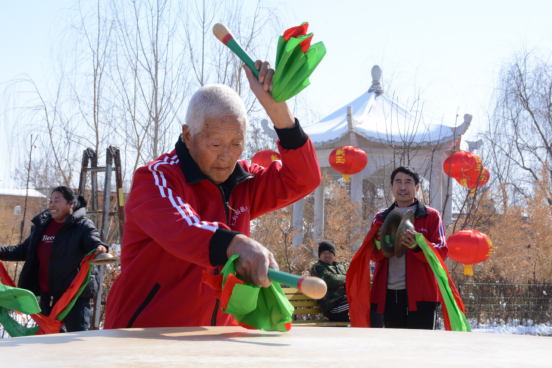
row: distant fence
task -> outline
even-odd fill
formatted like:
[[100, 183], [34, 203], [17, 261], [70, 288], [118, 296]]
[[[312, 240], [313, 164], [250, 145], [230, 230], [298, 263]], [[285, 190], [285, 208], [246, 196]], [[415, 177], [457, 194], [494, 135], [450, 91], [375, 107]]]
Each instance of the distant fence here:
[[472, 328], [492, 328], [506, 326], [513, 328], [524, 329], [529, 333], [532, 326], [543, 324], [552, 326], [552, 284], [544, 283], [530, 283], [524, 284], [498, 283], [459, 283], [457, 286], [466, 309], [465, 314]]

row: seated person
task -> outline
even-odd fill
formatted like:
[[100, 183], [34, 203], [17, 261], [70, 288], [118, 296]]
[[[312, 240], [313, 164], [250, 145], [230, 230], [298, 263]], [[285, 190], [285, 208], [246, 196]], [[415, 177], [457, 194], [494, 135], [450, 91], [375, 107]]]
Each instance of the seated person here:
[[344, 266], [336, 261], [335, 252], [336, 252], [334, 243], [330, 240], [323, 240], [319, 245], [318, 251], [319, 255], [319, 261], [311, 268], [311, 275], [317, 277], [321, 278], [326, 282], [328, 289], [327, 293], [324, 297], [318, 301], [323, 313], [330, 321], [339, 322], [349, 322], [349, 307], [346, 295], [345, 283], [346, 277], [346, 271]]

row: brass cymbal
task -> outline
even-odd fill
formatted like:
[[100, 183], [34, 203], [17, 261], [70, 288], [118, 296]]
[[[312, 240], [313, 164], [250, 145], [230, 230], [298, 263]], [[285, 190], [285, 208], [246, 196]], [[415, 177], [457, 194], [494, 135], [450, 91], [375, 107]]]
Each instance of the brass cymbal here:
[[116, 263], [120, 261], [120, 257], [115, 257], [112, 255], [108, 253], [102, 253], [94, 258], [94, 259], [87, 261], [88, 264], [93, 265], [100, 265], [111, 264]]
[[403, 256], [406, 251], [407, 247], [402, 245], [402, 237], [405, 231], [410, 230], [415, 230], [414, 223], [415, 222], [414, 213], [409, 209], [402, 217], [401, 221], [398, 227], [397, 232], [395, 243], [395, 255], [399, 258]]
[[[392, 257], [395, 253], [395, 245], [397, 233], [397, 230], [403, 216], [402, 211], [398, 209], [393, 209], [387, 216], [381, 228], [381, 233], [380, 240], [381, 250], [385, 257]], [[386, 237], [387, 232], [389, 235], [389, 242], [387, 242]]]

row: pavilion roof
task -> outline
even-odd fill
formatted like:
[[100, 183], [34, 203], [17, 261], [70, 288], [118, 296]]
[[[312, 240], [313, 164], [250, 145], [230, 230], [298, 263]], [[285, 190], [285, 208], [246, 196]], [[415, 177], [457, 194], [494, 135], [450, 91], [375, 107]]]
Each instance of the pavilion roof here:
[[[369, 91], [341, 107], [316, 123], [303, 128], [317, 148], [335, 143], [344, 136], [352, 132], [372, 142], [388, 145], [402, 145], [406, 143], [412, 146], [429, 146], [441, 144], [457, 139], [467, 131], [471, 122], [471, 115], [465, 114], [463, 123], [458, 126], [441, 121], [414, 114], [409, 111], [402, 105], [384, 94], [379, 81], [381, 77], [381, 70], [377, 65], [372, 70], [373, 84]], [[348, 106], [352, 107], [352, 113], [348, 114]]]

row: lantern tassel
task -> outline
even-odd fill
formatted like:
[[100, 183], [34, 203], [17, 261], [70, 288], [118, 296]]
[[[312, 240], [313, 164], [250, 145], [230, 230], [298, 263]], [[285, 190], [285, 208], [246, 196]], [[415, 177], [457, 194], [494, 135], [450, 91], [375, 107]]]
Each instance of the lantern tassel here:
[[345, 183], [348, 184], [349, 182], [349, 174], [343, 174], [343, 178]]
[[473, 276], [473, 266], [471, 264], [467, 264], [465, 265], [464, 266], [464, 275], [468, 275]]

